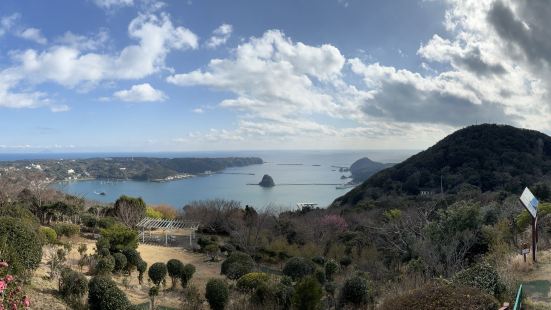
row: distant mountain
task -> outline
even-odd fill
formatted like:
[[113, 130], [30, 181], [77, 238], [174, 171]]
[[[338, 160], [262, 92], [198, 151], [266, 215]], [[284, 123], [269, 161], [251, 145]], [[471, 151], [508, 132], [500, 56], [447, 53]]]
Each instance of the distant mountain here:
[[354, 162], [350, 167], [350, 171], [354, 182], [359, 183], [364, 181], [374, 174], [386, 168], [393, 166], [393, 164], [385, 164], [373, 161], [367, 157], [364, 157]]
[[517, 128], [505, 125], [484, 124], [466, 127], [455, 132], [428, 149], [413, 156], [401, 163], [377, 173], [345, 195], [335, 200], [334, 205], [354, 205], [363, 200], [372, 199], [386, 195], [430, 195], [440, 191], [441, 186], [445, 193], [455, 193], [464, 185], [477, 187], [482, 191], [496, 191], [501, 190], [518, 193], [526, 186], [533, 184], [547, 177], [551, 179], [551, 137], [537, 131]]

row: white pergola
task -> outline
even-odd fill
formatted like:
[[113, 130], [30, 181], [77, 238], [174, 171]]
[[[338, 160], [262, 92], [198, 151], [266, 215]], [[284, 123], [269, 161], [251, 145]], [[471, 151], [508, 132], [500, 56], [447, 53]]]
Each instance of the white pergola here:
[[168, 231], [179, 230], [190, 230], [189, 241], [190, 239], [190, 247], [192, 244], [192, 239], [195, 239], [195, 233], [201, 223], [196, 221], [178, 220], [171, 220], [157, 219], [145, 217], [136, 226], [141, 229], [141, 234], [142, 242], [145, 242], [145, 237], [146, 231], [149, 231], [149, 237], [151, 237], [151, 231], [154, 229], [159, 229], [163, 230], [165, 237], [165, 245], [168, 245]]

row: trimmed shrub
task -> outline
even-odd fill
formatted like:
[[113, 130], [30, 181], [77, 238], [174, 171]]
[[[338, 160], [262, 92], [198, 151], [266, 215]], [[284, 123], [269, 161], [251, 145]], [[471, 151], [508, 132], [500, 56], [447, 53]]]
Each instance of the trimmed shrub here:
[[127, 264], [127, 260], [126, 256], [122, 253], [117, 253], [113, 254], [115, 264], [114, 265], [114, 271], [117, 272], [121, 272], [125, 268]]
[[88, 281], [82, 273], [76, 272], [66, 267], [61, 273], [59, 281], [59, 291], [62, 297], [66, 300], [70, 302], [80, 302], [82, 298], [88, 290]]
[[183, 271], [184, 267], [184, 265], [180, 260], [176, 259], [172, 259], [168, 261], [166, 265], [168, 273], [171, 278], [172, 282], [172, 288], [175, 288], [177, 280], [181, 275]]
[[268, 274], [260, 272], [253, 272], [244, 275], [237, 280], [237, 289], [244, 292], [250, 292], [257, 288], [260, 283], [263, 283], [268, 282], [269, 278]]
[[288, 286], [281, 283], [280, 283], [276, 285], [276, 290], [275, 294], [276, 304], [279, 305], [280, 310], [281, 309], [289, 309], [291, 308], [293, 296], [295, 291], [293, 287], [292, 286]]
[[189, 282], [192, 278], [196, 270], [195, 266], [191, 264], [186, 264], [183, 268], [181, 273], [180, 276], [181, 284], [183, 288], [186, 288]]
[[492, 296], [483, 292], [479, 289], [464, 287], [453, 287], [452, 285], [432, 283], [418, 289], [409, 292], [399, 296], [395, 296], [384, 301], [380, 308], [382, 310], [407, 309], [450, 309], [450, 307], [459, 310], [468, 310], [472, 309], [483, 310], [494, 310], [499, 308], [499, 302]]
[[148, 271], [148, 275], [151, 281], [157, 286], [158, 286], [162, 283], [165, 278], [167, 274], [167, 269], [166, 264], [165, 264], [161, 262], [158, 262], [151, 265]]
[[127, 260], [126, 271], [130, 274], [138, 265], [142, 260], [138, 251], [134, 249], [125, 249], [123, 252]]
[[308, 276], [299, 281], [296, 286], [292, 301], [293, 304], [296, 309], [313, 310], [318, 309], [320, 306], [321, 300], [323, 293], [321, 286], [317, 280], [313, 276]]
[[0, 217], [0, 250], [3, 259], [9, 263], [7, 272], [15, 275], [19, 275], [26, 271], [33, 270], [39, 266], [42, 256], [42, 245], [37, 231], [29, 224], [22, 221], [22, 220], [10, 217]]
[[139, 284], [142, 284], [143, 282], [143, 276], [145, 272], [147, 269], [147, 262], [140, 260], [140, 262], [136, 265], [139, 274], [138, 275]]
[[227, 285], [224, 280], [216, 279], [210, 279], [206, 285], [206, 291], [205, 296], [212, 310], [223, 310], [228, 301], [229, 295], [229, 290]]
[[341, 305], [352, 304], [356, 306], [364, 305], [372, 301], [372, 297], [370, 293], [369, 285], [367, 280], [359, 276], [354, 276], [354, 277], [347, 279], [341, 289], [339, 298], [339, 302]]
[[117, 219], [113, 217], [100, 217], [97, 222], [98, 227], [104, 229], [109, 228], [113, 226], [118, 223], [119, 223]]
[[120, 224], [116, 224], [106, 229], [101, 229], [101, 236], [97, 243], [108, 244], [110, 252], [121, 252], [127, 249], [136, 249], [138, 245], [138, 235], [137, 231]]
[[119, 289], [114, 281], [107, 277], [101, 276], [97, 276], [92, 278], [89, 284], [88, 304], [90, 310], [124, 310], [131, 309], [132, 307], [125, 294]]
[[108, 256], [100, 257], [97, 262], [95, 266], [95, 274], [98, 275], [108, 275], [112, 273], [115, 267], [115, 259], [113, 256], [109, 255]]
[[293, 257], [287, 261], [283, 269], [283, 274], [289, 276], [295, 281], [313, 273], [315, 269], [313, 262], [309, 260], [302, 257]]
[[332, 279], [333, 281], [333, 276], [338, 272], [339, 266], [334, 260], [328, 260], [325, 265], [325, 274], [327, 279], [331, 281]]
[[70, 238], [75, 236], [79, 234], [80, 232], [80, 226], [75, 224], [65, 223], [58, 223], [53, 226], [53, 228], [57, 234], [57, 236], [64, 236]]
[[56, 242], [57, 238], [57, 234], [55, 230], [49, 227], [43, 226], [41, 226], [39, 230], [39, 231], [43, 244], [53, 244]]
[[234, 252], [221, 264], [221, 274], [225, 275], [230, 279], [234, 280], [238, 279], [242, 276], [253, 271], [254, 267], [254, 262], [252, 258], [248, 254], [241, 252]]
[[492, 265], [485, 263], [480, 263], [460, 272], [456, 273], [452, 279], [453, 283], [465, 286], [477, 288], [482, 290], [486, 293], [497, 296], [505, 291], [505, 284], [501, 280], [497, 271]]

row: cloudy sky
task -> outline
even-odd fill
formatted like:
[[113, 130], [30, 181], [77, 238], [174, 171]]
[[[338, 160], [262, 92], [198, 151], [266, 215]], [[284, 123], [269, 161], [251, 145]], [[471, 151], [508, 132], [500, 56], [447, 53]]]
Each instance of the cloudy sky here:
[[383, 1], [345, 0], [289, 0], [267, 1], [245, 0], [178, 0], [162, 2], [151, 0], [2, 0], [0, 6], [0, 151], [173, 151], [259, 149], [423, 149], [462, 126], [479, 123], [504, 123], [551, 132], [549, 96], [551, 68], [551, 2], [544, 0], [520, 1], [494, 0], [405, 0]]

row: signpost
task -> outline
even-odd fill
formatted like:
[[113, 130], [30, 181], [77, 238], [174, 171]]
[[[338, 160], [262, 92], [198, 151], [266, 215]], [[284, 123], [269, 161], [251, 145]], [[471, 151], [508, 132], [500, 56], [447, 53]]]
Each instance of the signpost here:
[[[536, 198], [531, 192], [528, 188], [525, 188], [521, 196], [520, 197], [520, 201], [530, 214], [532, 218], [532, 258], [535, 263], [536, 261], [536, 253], [537, 235], [537, 231], [536, 227], [537, 223], [537, 210], [539, 202]], [[524, 255], [524, 250], [523, 253]]]

